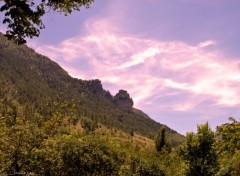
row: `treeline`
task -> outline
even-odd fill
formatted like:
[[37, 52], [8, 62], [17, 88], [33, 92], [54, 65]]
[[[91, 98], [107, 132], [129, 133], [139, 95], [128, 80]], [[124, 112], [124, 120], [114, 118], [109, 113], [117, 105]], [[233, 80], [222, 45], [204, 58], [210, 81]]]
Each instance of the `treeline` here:
[[169, 175], [175, 175], [198, 176], [240, 176], [240, 122], [231, 117], [229, 119], [230, 123], [227, 123], [217, 127], [216, 132], [213, 132], [207, 123], [197, 126], [197, 133], [189, 132], [186, 136], [186, 142], [177, 148], [172, 153], [169, 149], [169, 142], [165, 134], [165, 130], [163, 129], [160, 130], [159, 134], [155, 140], [155, 146], [157, 151], [161, 152], [165, 150], [171, 155], [173, 154], [177, 156], [177, 160], [171, 162], [177, 162], [179, 165], [178, 169], [168, 170]]
[[[34, 175], [51, 175], [55, 176], [68, 175], [121, 175], [125, 176], [133, 174], [147, 176], [239, 176], [240, 170], [240, 122], [231, 117], [229, 122], [218, 127], [215, 133], [212, 131], [207, 123], [198, 126], [197, 133], [187, 133], [185, 143], [177, 147], [172, 145], [167, 132], [164, 128], [160, 128], [158, 134], [155, 138], [155, 142], [149, 139], [139, 136], [133, 132], [129, 134], [114, 128], [107, 128], [100, 123], [92, 120], [86, 116], [79, 119], [75, 117], [74, 108], [72, 114], [64, 112], [64, 108], [67, 104], [61, 104], [55, 103], [55, 112], [52, 112], [52, 118], [47, 118], [36, 112], [30, 116], [25, 116], [18, 112], [19, 108], [14, 109], [10, 107], [0, 103], [0, 160], [0, 174], [4, 175], [16, 172], [27, 173]], [[134, 168], [131, 164], [134, 163]]]
[[6, 175], [16, 173], [31, 173], [31, 175], [41, 175], [45, 176], [49, 175], [62, 176], [72, 175], [76, 176], [85, 175], [127, 175], [131, 174], [129, 163], [132, 159], [141, 161], [141, 165], [136, 172], [140, 173], [151, 173], [153, 169], [162, 174], [165, 172], [157, 165], [146, 163], [140, 160], [138, 156], [141, 151], [145, 150], [145, 144], [134, 141], [133, 136], [127, 134], [116, 129], [109, 129], [94, 121], [89, 118], [75, 119], [74, 114], [67, 114], [62, 111], [64, 105], [58, 104], [59, 109], [54, 112], [51, 118], [46, 118], [37, 113], [31, 116], [23, 116], [19, 117], [17, 110], [2, 104], [1, 103], [0, 124], [0, 174]]

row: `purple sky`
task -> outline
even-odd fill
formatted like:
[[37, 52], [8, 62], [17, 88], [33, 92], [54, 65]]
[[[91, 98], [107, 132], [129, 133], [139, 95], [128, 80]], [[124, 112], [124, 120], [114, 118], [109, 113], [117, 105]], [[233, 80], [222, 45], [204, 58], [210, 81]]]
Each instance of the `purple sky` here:
[[163, 123], [183, 134], [189, 131], [196, 131], [196, 125], [208, 121], [213, 128], [227, 121], [228, 117], [232, 116], [239, 120], [240, 111], [239, 107], [240, 103], [240, 30], [240, 0], [234, 0], [106, 0], [97, 0], [88, 11], [84, 9], [79, 13], [75, 13], [68, 17], [63, 16], [53, 12], [45, 16], [46, 29], [42, 32], [40, 37], [29, 41], [29, 46], [60, 64], [71, 76], [86, 79], [100, 78], [105, 89], [110, 90], [113, 95], [120, 89], [126, 89], [131, 95], [135, 103], [135, 107], [141, 109], [158, 122]]

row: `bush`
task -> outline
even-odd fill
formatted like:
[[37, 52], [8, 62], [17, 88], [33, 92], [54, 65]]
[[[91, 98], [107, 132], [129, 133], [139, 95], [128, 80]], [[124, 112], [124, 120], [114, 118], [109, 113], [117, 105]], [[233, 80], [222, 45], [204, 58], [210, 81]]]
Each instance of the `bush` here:
[[161, 168], [155, 163], [141, 163], [138, 173], [141, 176], [165, 176], [165, 174]]

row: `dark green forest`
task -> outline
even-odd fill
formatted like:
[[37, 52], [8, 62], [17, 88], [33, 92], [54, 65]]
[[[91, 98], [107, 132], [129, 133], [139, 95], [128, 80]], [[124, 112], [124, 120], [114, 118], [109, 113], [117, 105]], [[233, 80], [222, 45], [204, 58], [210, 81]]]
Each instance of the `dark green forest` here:
[[134, 103], [127, 91], [121, 89], [115, 97], [108, 91], [104, 90], [100, 80], [84, 80], [73, 78], [57, 64], [24, 45], [19, 46], [7, 40], [0, 33], [0, 175], [4, 175], [16, 173], [23, 173], [27, 175], [60, 176], [70, 175], [74, 176], [115, 175], [172, 176], [240, 176], [240, 122], [233, 118], [229, 118], [229, 122], [220, 126], [214, 132], [207, 123], [199, 126], [196, 133], [189, 132], [184, 136], [164, 125], [156, 122], [141, 111], [132, 107]]

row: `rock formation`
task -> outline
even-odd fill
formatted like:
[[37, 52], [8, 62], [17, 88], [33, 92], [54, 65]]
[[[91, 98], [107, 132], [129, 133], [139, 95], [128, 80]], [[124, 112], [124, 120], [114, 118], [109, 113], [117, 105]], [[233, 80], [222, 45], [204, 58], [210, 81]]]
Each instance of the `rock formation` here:
[[129, 95], [127, 91], [123, 90], [119, 90], [119, 92], [114, 96], [113, 101], [113, 102], [115, 105], [116, 106], [125, 111], [129, 111], [128, 112], [132, 111], [133, 104], [134, 104], [132, 99]]

